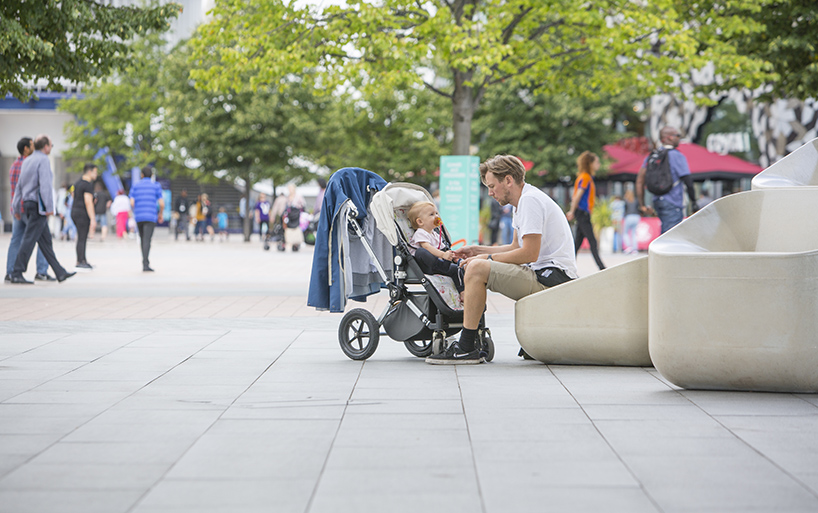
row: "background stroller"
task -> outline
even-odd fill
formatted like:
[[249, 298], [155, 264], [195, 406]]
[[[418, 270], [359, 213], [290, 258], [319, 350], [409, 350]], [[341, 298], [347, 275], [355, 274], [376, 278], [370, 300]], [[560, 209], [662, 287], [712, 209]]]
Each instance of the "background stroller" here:
[[[338, 330], [339, 341], [342, 351], [353, 360], [366, 360], [377, 350], [382, 327], [389, 337], [404, 344], [411, 354], [422, 358], [443, 351], [446, 338], [462, 330], [463, 314], [462, 303], [453, 281], [448, 277], [437, 275], [424, 275], [409, 248], [409, 241], [413, 232], [406, 215], [411, 205], [418, 201], [433, 201], [431, 195], [423, 188], [413, 184], [403, 183], [386, 184], [381, 180], [382, 190], [376, 192], [370, 182], [366, 191], [342, 191], [341, 195], [351, 194], [358, 199], [357, 205], [350, 199], [335, 208], [325, 203], [321, 213], [336, 213], [333, 217], [322, 215], [319, 223], [308, 304], [321, 308], [313, 299], [313, 281], [315, 277], [316, 259], [327, 258], [321, 238], [329, 232], [343, 230], [350, 240], [350, 244], [360, 244], [369, 258], [369, 264], [381, 281], [380, 286], [389, 290], [389, 304], [378, 318], [364, 308], [349, 310], [343, 317]], [[372, 173], [361, 169], [349, 168], [334, 173], [327, 186], [328, 197], [334, 197], [334, 187], [354, 187], [360, 185], [361, 180], [349, 180], [348, 172]], [[479, 343], [489, 362], [494, 357], [494, 345], [483, 315], [479, 327]], [[391, 248], [391, 262], [385, 261], [388, 257], [379, 258], [373, 248], [384, 237]], [[450, 237], [444, 226], [440, 226], [442, 237], [446, 244], [450, 244]], [[361, 299], [348, 294], [350, 299]]]

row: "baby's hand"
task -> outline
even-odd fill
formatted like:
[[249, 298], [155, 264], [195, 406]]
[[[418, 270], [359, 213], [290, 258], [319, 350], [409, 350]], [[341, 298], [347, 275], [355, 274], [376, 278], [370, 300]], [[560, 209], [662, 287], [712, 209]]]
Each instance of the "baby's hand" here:
[[453, 251], [449, 250], [444, 253], [444, 257], [443, 258], [450, 261], [454, 261], [455, 257], [455, 255]]

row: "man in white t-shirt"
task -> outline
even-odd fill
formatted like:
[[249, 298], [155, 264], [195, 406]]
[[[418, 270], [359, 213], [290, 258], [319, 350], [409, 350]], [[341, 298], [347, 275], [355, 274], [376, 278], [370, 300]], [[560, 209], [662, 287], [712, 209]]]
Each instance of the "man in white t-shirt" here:
[[479, 324], [485, 308], [487, 288], [515, 300], [576, 278], [577, 274], [572, 234], [564, 212], [548, 195], [524, 181], [525, 171], [520, 160], [513, 156], [497, 155], [480, 165], [481, 179], [488, 189], [488, 193], [502, 205], [510, 204], [514, 207], [512, 224], [514, 236], [511, 244], [500, 246], [467, 246], [457, 251], [457, 256], [465, 259], [464, 322], [459, 341], [441, 353], [427, 358], [426, 362], [432, 364], [484, 364], [486, 355], [477, 341]]

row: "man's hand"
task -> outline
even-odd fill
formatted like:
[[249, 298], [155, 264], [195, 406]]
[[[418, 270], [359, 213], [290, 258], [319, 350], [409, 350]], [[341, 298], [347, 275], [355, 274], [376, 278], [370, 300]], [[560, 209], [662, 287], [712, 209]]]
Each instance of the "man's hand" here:
[[93, 217], [90, 221], [88, 236], [87, 238], [89, 239], [93, 239], [96, 229], [97, 224], [94, 218]]
[[162, 223], [164, 219], [163, 217], [163, 213], [160, 211], [158, 214], [158, 220], [157, 224], [161, 224]]
[[463, 259], [467, 259], [476, 255], [475, 251], [474, 246], [464, 246], [454, 252], [457, 257]]
[[566, 213], [566, 217], [569, 222], [573, 221], [575, 217], [575, 216], [574, 212], [570, 211]]
[[652, 207], [646, 206], [645, 207], [644, 205], [639, 207], [639, 211], [644, 215], [654, 215], [655, 213], [654, 209]]

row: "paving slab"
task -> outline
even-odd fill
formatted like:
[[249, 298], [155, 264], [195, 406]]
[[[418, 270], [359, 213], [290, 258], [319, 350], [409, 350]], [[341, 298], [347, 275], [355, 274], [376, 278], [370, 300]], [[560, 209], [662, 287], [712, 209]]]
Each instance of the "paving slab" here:
[[[517, 358], [513, 302], [490, 292], [486, 315], [496, 346], [495, 362], [483, 366], [431, 367], [386, 336], [369, 361], [349, 361], [337, 346], [339, 316], [305, 306], [312, 256], [310, 247], [299, 253], [264, 251], [259, 242], [175, 242], [160, 228], [150, 258], [156, 273], [142, 273], [139, 249], [134, 240], [89, 241], [88, 256], [95, 268], [63, 282], [0, 286], [0, 513], [51, 512], [157, 513], [174, 512], [271, 512], [281, 513], [396, 512], [686, 512], [818, 511], [818, 395], [685, 391], [670, 384], [653, 369], [547, 365]], [[384, 293], [348, 307], [365, 307], [378, 316], [388, 304]], [[57, 257], [71, 269], [74, 244], [55, 240]], [[581, 275], [597, 272], [591, 256], [583, 252], [577, 258]], [[627, 261], [631, 256], [606, 255], [609, 265]], [[0, 248], [8, 247], [8, 235], [1, 235]]]

